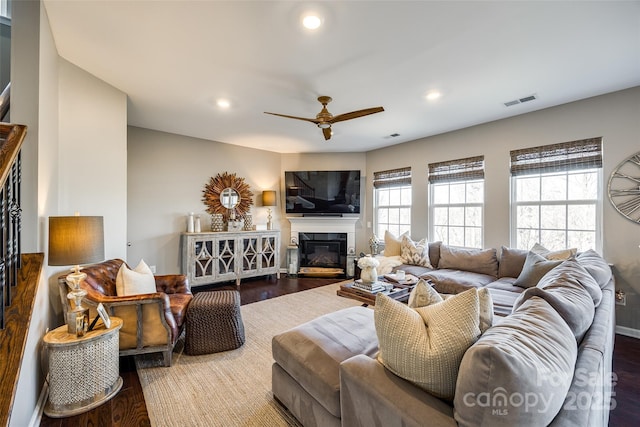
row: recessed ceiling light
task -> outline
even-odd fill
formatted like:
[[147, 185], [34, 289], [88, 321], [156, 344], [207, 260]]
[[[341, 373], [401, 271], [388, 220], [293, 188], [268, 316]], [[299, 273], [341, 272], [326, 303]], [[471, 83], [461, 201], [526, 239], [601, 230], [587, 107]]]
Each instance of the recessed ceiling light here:
[[226, 109], [230, 107], [230, 101], [226, 99], [218, 99], [216, 103], [218, 107], [223, 108], [221, 109]]
[[322, 23], [321, 19], [317, 16], [312, 14], [310, 14], [303, 17], [302, 22], [304, 27], [311, 30], [314, 30], [320, 27]]
[[441, 97], [442, 94], [438, 91], [431, 91], [427, 93], [426, 98], [428, 100], [432, 101], [437, 99]]

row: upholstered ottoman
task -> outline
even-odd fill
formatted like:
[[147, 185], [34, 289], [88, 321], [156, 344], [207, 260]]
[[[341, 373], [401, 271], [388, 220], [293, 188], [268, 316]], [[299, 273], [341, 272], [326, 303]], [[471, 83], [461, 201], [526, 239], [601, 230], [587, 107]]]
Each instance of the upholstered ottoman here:
[[242, 321], [240, 307], [240, 295], [238, 291], [226, 290], [199, 292], [194, 297], [189, 306], [186, 318], [185, 345], [185, 353], [189, 355], [200, 355], [236, 349], [244, 344], [245, 340], [244, 326]]
[[283, 404], [304, 426], [340, 426], [340, 383], [339, 368], [341, 363], [355, 355], [363, 354], [373, 358], [378, 350], [378, 342], [374, 322], [372, 309], [359, 306], [337, 311], [320, 317], [273, 337], [272, 344], [272, 354], [275, 361], [272, 367], [272, 390], [275, 398]]

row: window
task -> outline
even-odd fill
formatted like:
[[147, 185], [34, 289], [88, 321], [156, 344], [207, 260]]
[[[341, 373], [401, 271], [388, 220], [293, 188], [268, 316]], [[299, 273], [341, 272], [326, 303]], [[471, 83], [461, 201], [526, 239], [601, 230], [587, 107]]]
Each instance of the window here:
[[484, 156], [475, 157], [444, 162], [429, 164], [430, 220], [431, 240], [435, 241], [439, 240], [448, 245], [482, 249], [483, 245], [484, 178]]
[[379, 238], [383, 237], [386, 230], [397, 236], [409, 231], [411, 227], [411, 168], [405, 168], [378, 172], [374, 172], [374, 180], [373, 184], [374, 188], [375, 233]]
[[11, 17], [11, 11], [10, 4], [9, 0], [0, 0], [0, 17], [9, 18]]
[[602, 212], [602, 155], [601, 138], [589, 139], [511, 151], [512, 198], [511, 223], [511, 245], [523, 249], [529, 249], [537, 242], [551, 250], [576, 247], [580, 251], [591, 249], [599, 250], [601, 246]]

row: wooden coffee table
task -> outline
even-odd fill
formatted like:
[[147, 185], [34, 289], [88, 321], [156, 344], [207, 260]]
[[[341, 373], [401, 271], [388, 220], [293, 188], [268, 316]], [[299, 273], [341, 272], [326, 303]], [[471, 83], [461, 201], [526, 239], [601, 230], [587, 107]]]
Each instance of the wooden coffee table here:
[[[363, 305], [375, 305], [375, 301], [377, 293], [371, 293], [353, 286], [353, 281], [343, 283], [337, 291], [337, 295], [340, 296], [354, 299], [363, 303]], [[379, 291], [391, 298], [401, 302], [407, 302], [411, 291], [417, 282], [417, 277], [415, 281], [407, 280], [403, 283], [396, 283], [386, 280], [381, 276], [379, 280], [384, 283], [393, 285], [393, 288], [389, 291]]]

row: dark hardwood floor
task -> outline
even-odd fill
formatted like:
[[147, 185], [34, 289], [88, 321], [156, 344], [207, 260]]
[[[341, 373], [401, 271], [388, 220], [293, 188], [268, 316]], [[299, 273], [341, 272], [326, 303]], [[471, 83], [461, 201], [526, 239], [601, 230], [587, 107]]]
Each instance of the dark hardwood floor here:
[[[141, 386], [135, 368], [133, 357], [121, 357], [120, 362], [120, 369], [124, 384], [120, 392], [112, 399], [94, 410], [73, 417], [54, 419], [43, 415], [40, 426], [49, 427], [110, 426], [127, 427], [151, 425], [148, 415]], [[640, 425], [640, 408], [637, 403], [640, 399], [640, 340], [616, 334], [613, 362], [615, 386], [615, 406], [610, 415], [610, 427], [623, 427]], [[240, 288], [241, 301], [243, 305], [336, 282], [335, 278], [290, 278], [283, 275], [280, 280], [270, 277], [244, 280]], [[217, 289], [237, 289], [231, 283], [197, 288], [194, 292]]]

